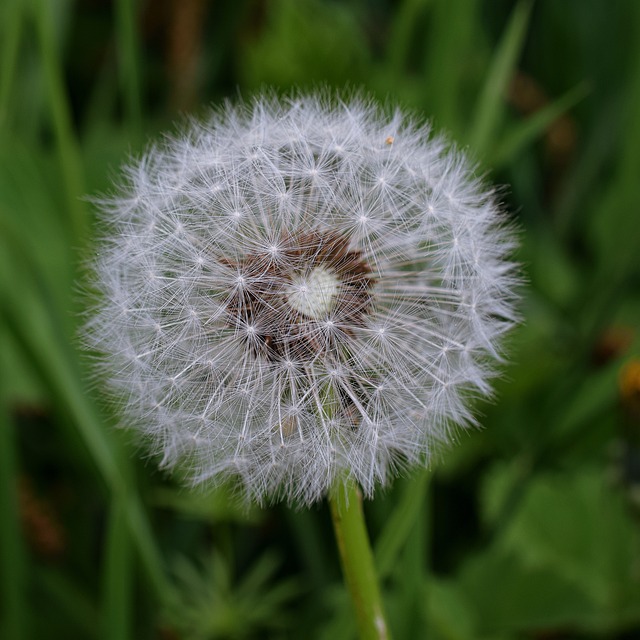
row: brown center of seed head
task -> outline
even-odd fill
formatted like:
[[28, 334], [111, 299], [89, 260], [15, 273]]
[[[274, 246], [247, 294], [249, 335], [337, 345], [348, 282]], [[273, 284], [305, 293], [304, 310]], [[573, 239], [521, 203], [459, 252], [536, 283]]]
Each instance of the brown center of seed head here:
[[283, 236], [271, 251], [249, 253], [236, 262], [223, 262], [238, 272], [241, 283], [227, 301], [227, 324], [244, 336], [256, 357], [274, 362], [285, 360], [308, 362], [334, 349], [336, 335], [352, 335], [353, 328], [364, 325], [366, 315], [372, 305], [372, 288], [375, 282], [371, 269], [358, 249], [350, 249], [348, 236], [332, 231], [311, 231]]

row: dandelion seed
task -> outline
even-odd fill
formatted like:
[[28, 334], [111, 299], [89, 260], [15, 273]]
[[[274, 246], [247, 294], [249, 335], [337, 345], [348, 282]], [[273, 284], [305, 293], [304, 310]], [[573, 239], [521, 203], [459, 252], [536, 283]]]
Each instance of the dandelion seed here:
[[308, 504], [324, 496], [337, 478], [355, 479], [367, 496], [406, 465], [427, 464], [436, 444], [446, 441], [454, 426], [474, 423], [467, 403], [471, 395], [487, 395], [501, 336], [514, 323], [514, 267], [507, 259], [514, 246], [490, 191], [484, 189], [461, 154], [399, 112], [390, 117], [365, 99], [335, 100], [325, 94], [284, 100], [263, 97], [249, 107], [229, 107], [152, 150], [126, 169], [127, 181], [116, 196], [101, 201], [104, 232], [93, 270], [99, 295], [87, 326], [88, 344], [105, 355], [101, 360], [106, 377], [125, 409], [125, 424], [145, 436], [166, 467], [181, 469], [193, 483], [215, 485], [234, 478], [249, 499], [297, 501]]

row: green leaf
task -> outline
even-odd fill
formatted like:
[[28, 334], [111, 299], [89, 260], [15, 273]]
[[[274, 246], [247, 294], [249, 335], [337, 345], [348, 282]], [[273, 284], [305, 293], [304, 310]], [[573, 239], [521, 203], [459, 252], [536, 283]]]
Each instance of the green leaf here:
[[[640, 622], [640, 577], [634, 569], [638, 559], [635, 525], [631, 520], [622, 496], [607, 485], [601, 471], [584, 469], [571, 473], [546, 474], [533, 479], [524, 495], [512, 520], [496, 542], [497, 553], [513, 557], [519, 563], [522, 574], [544, 575], [551, 574], [567, 593], [566, 612], [556, 605], [552, 608], [560, 618], [584, 628], [610, 632]], [[516, 464], [494, 469], [485, 487], [483, 500], [485, 515], [490, 519], [494, 517], [520, 472]], [[572, 608], [571, 603], [584, 602], [584, 610]]]
[[430, 628], [436, 633], [436, 637], [442, 640], [472, 640], [477, 638], [476, 631], [478, 624], [475, 611], [458, 585], [452, 580], [445, 580], [430, 577], [427, 592], [427, 609]]
[[530, 488], [517, 516], [505, 536], [505, 544], [532, 565], [552, 568], [582, 589], [599, 607], [603, 615], [610, 614], [613, 621], [618, 613], [622, 617], [630, 614], [640, 622], [640, 580], [633, 570], [633, 561], [636, 556], [634, 525], [630, 520], [621, 497], [605, 484], [602, 473], [597, 471], [583, 471], [572, 475], [561, 474], [539, 478]]
[[67, 312], [72, 304], [70, 300], [73, 280], [73, 252], [76, 248], [69, 234], [61, 210], [65, 200], [64, 192], [59, 186], [62, 181], [57, 165], [43, 152], [37, 153], [13, 135], [6, 133], [0, 135], [0, 275], [6, 282], [6, 286], [19, 290], [26, 285], [25, 278], [27, 271], [13, 255], [27, 256], [57, 310], [55, 318], [62, 321], [67, 330], [71, 330], [72, 315]]
[[575, 625], [588, 627], [593, 617], [592, 603], [584, 593], [569, 581], [549, 568], [527, 566], [516, 554], [510, 554], [498, 547], [491, 547], [465, 563], [456, 581], [461, 593], [461, 602], [466, 603], [473, 613], [471, 619], [476, 621], [476, 627], [469, 640], [486, 636], [522, 634], [550, 632]]

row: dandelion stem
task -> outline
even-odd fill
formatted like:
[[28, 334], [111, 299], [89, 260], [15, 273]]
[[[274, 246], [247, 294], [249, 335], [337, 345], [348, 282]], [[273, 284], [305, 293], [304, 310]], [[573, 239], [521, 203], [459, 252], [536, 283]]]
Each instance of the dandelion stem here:
[[384, 615], [380, 591], [362, 507], [362, 497], [359, 489], [353, 481], [349, 480], [344, 485], [340, 484], [334, 487], [329, 499], [334, 529], [341, 559], [341, 563], [346, 582], [355, 608], [359, 633], [361, 640], [388, 640], [390, 637]]

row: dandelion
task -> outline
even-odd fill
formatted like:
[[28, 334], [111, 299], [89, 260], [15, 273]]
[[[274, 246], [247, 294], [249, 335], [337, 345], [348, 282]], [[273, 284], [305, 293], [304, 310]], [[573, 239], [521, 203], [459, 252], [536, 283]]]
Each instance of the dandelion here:
[[339, 99], [322, 94], [258, 99], [250, 106], [229, 106], [201, 122], [194, 122], [126, 168], [126, 182], [114, 196], [100, 200], [104, 232], [93, 267], [98, 298], [86, 330], [91, 347], [101, 352], [106, 379], [123, 405], [126, 424], [142, 435], [167, 469], [177, 468], [195, 485], [212, 486], [232, 480], [246, 498], [261, 502], [280, 499], [307, 505], [325, 496], [336, 483], [353, 480], [368, 497], [402, 468], [427, 464], [435, 448], [452, 437], [455, 425], [471, 425], [470, 398], [488, 395], [495, 364], [500, 358], [499, 339], [514, 322], [514, 268], [507, 258], [514, 245], [491, 192], [485, 189], [464, 157], [439, 136], [399, 112], [389, 115], [364, 98]]

